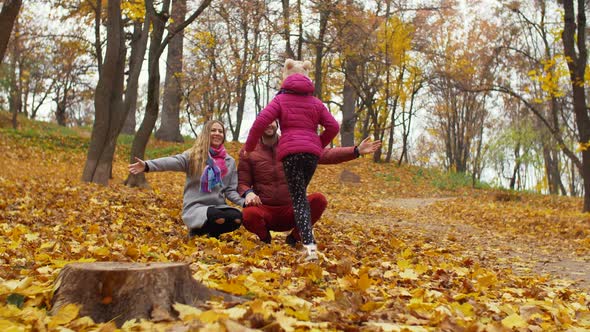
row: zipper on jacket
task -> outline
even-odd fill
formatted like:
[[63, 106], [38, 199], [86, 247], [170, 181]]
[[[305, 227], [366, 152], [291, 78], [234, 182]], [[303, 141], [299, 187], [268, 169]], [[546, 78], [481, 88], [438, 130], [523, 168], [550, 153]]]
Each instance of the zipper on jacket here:
[[[273, 184], [278, 184], [278, 174], [277, 169], [276, 152], [275, 145], [271, 146], [272, 165], [273, 167]], [[278, 190], [273, 190], [273, 201], [275, 201], [276, 203], [277, 197], [276, 199], [277, 191]]]

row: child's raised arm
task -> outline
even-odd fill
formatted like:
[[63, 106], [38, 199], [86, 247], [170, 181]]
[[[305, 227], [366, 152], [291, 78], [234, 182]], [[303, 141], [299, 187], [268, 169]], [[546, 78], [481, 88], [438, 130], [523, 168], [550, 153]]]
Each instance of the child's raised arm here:
[[335, 138], [339, 131], [339, 125], [333, 116], [324, 105], [320, 102], [321, 106], [320, 115], [320, 123], [325, 129], [320, 136], [321, 144], [325, 147]]
[[254, 150], [259, 140], [267, 126], [280, 116], [281, 108], [279, 102], [274, 98], [261, 112], [255, 120], [249, 132], [249, 134], [244, 146], [244, 152], [250, 152]]

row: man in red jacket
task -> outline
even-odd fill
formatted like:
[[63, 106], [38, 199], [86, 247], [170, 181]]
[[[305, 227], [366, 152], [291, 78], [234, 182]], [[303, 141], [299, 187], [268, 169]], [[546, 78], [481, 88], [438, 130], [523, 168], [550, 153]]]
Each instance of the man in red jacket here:
[[[244, 197], [246, 207], [242, 210], [243, 218], [242, 223], [247, 230], [257, 235], [262, 242], [271, 243], [270, 231], [287, 231], [292, 230], [286, 239], [287, 243], [293, 246], [300, 241], [300, 235], [295, 226], [293, 207], [283, 169], [282, 164], [278, 159], [276, 150], [279, 139], [277, 132], [278, 125], [275, 120], [265, 130], [255, 149], [249, 155], [245, 160], [240, 156], [240, 161], [238, 167], [238, 193]], [[361, 155], [375, 152], [380, 145], [380, 141], [371, 141], [367, 138], [356, 147], [325, 148], [319, 160], [319, 164], [335, 164], [355, 159]], [[314, 193], [307, 196], [311, 208], [312, 225], [320, 219], [327, 205], [327, 199], [320, 193]]]

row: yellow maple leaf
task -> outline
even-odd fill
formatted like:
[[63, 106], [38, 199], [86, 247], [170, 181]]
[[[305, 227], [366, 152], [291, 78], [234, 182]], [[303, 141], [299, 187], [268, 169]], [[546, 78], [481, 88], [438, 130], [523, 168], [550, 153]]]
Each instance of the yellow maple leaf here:
[[108, 257], [110, 253], [110, 249], [106, 247], [95, 247], [89, 250], [94, 254], [99, 257], [104, 258]]
[[16, 317], [20, 315], [22, 311], [15, 306], [13, 305], [9, 305], [7, 306], [0, 306], [0, 317], [8, 318], [12, 317]]
[[237, 295], [242, 295], [247, 294], [248, 290], [244, 285], [233, 280], [229, 281], [231, 282], [223, 282], [218, 284], [218, 289], [219, 289], [226, 292]]
[[379, 308], [384, 304], [380, 302], [368, 301], [361, 306], [360, 309], [365, 312], [369, 312], [375, 310]]
[[39, 239], [39, 233], [28, 233], [30, 234], [25, 234], [25, 237], [26, 241], [31, 242], [35, 241], [35, 240]]
[[451, 308], [453, 309], [457, 312], [461, 313], [463, 317], [472, 317], [474, 314], [474, 309], [472, 305], [467, 302], [460, 304], [456, 302], [452, 302], [454, 303], [451, 303]]
[[130, 246], [126, 248], [125, 255], [129, 257], [134, 260], [137, 260], [140, 254], [140, 252], [137, 248]]
[[406, 259], [398, 259], [397, 263], [396, 263], [398, 267], [402, 270], [404, 270], [412, 265], [410, 261]]
[[69, 327], [75, 330], [86, 330], [90, 327], [96, 324], [95, 323], [90, 317], [86, 316], [73, 320], [69, 325]]
[[195, 307], [179, 303], [174, 303], [173, 307], [179, 314], [179, 318], [183, 321], [187, 322], [195, 319], [199, 319], [200, 316], [202, 312], [203, 311]]
[[238, 320], [242, 318], [248, 311], [247, 309], [240, 307], [232, 307], [234, 308], [225, 309], [223, 312], [228, 315], [229, 318], [234, 320]]
[[281, 312], [278, 312], [275, 316], [277, 321], [282, 329], [283, 329], [287, 332], [295, 331], [295, 327], [298, 321], [294, 318], [286, 315]]
[[52, 291], [53, 285], [49, 284], [45, 285], [40, 285], [34, 284], [32, 285], [19, 291], [20, 294], [30, 297], [32, 297], [38, 294], [40, 294], [47, 293]]
[[310, 307], [290, 308], [290, 307], [285, 309], [285, 313], [296, 318], [300, 321], [309, 321], [310, 319]]
[[333, 289], [331, 288], [327, 288], [325, 291], [325, 299], [328, 301], [334, 301], [335, 299], [335, 294]]
[[413, 252], [410, 248], [406, 248], [403, 252], [402, 250], [401, 256], [406, 259], [412, 257], [414, 253]]
[[368, 273], [362, 273], [357, 281], [357, 288], [362, 291], [366, 291], [371, 285], [372, 284], [372, 280], [369, 278]]
[[515, 313], [508, 316], [502, 320], [502, 324], [506, 327], [511, 328], [517, 327], [515, 328], [523, 328], [529, 325], [528, 324], [519, 314]]
[[404, 279], [413, 280], [419, 279], [418, 278], [418, 274], [412, 269], [409, 268], [399, 273], [399, 276]]
[[497, 282], [497, 278], [495, 274], [491, 272], [487, 272], [477, 277], [477, 284], [482, 287], [486, 288], [496, 283]]
[[13, 332], [24, 332], [25, 330], [25, 326], [12, 322], [8, 320], [0, 319], [0, 331]]
[[213, 310], [209, 310], [204, 312], [199, 316], [199, 320], [200, 320], [205, 323], [213, 323], [219, 321], [220, 319], [224, 319], [228, 318], [228, 315], [224, 313], [215, 311]]
[[66, 324], [74, 320], [78, 315], [80, 309], [79, 305], [75, 304], [67, 304], [59, 309], [57, 315], [51, 316], [48, 325], [50, 329], [54, 328], [60, 325]]
[[414, 270], [420, 275], [421, 275], [428, 271], [429, 269], [430, 268], [426, 265], [422, 264], [418, 264], [414, 266]]

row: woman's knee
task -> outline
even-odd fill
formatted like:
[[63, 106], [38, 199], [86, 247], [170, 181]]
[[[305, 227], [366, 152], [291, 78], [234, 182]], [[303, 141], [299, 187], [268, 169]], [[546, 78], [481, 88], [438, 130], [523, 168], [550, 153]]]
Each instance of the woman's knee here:
[[225, 211], [225, 215], [226, 219], [235, 220], [240, 219], [238, 220], [242, 220], [243, 217], [241, 212], [239, 210], [231, 209], [227, 209], [229, 210]]

